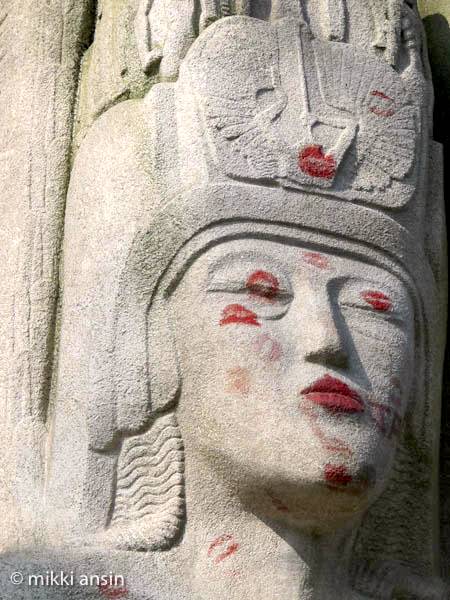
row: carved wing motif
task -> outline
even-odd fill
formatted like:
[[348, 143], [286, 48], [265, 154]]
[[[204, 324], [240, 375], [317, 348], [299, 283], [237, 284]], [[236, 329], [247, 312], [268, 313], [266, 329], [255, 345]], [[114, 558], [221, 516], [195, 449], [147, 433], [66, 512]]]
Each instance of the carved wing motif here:
[[219, 142], [229, 142], [224, 146], [231, 155], [235, 155], [234, 165], [236, 158], [248, 165], [247, 173], [255, 177], [277, 177], [279, 164], [278, 144], [272, 128], [272, 123], [281, 113], [287, 104], [287, 95], [279, 88], [275, 88], [260, 90], [253, 94], [249, 94], [223, 97], [215, 96], [208, 96], [205, 100], [205, 111], [210, 125], [214, 129]]
[[357, 178], [353, 187], [363, 189], [383, 189], [390, 184], [391, 179], [401, 180], [408, 176], [414, 164], [417, 129], [416, 108], [405, 89], [399, 76], [391, 67], [345, 44], [314, 42], [314, 46], [320, 87], [325, 102], [330, 106], [355, 117], [360, 122], [356, 145], [353, 149]]

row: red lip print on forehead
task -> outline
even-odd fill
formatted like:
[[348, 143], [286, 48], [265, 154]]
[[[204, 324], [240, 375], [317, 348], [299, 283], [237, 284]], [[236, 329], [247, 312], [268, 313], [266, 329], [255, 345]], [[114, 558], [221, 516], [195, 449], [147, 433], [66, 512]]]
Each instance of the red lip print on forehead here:
[[379, 291], [373, 290], [368, 290], [361, 292], [361, 297], [375, 310], [379, 312], [387, 312], [392, 310], [392, 302], [390, 298], [385, 294]]
[[322, 270], [328, 269], [330, 265], [328, 257], [318, 252], [303, 252], [302, 256], [304, 261], [308, 264]]
[[246, 286], [251, 296], [261, 298], [270, 301], [275, 299], [279, 292], [279, 280], [272, 274], [262, 270], [258, 270], [251, 274], [246, 282]]
[[333, 179], [336, 173], [336, 163], [335, 158], [331, 155], [326, 155], [323, 150], [322, 146], [318, 145], [310, 145], [300, 150], [298, 163], [301, 171], [314, 178], [329, 179]]
[[383, 117], [391, 117], [395, 114], [394, 105], [394, 99], [388, 96], [380, 90], [374, 90], [370, 93], [372, 97], [380, 100], [380, 106], [375, 105], [369, 107], [370, 112], [378, 116]]

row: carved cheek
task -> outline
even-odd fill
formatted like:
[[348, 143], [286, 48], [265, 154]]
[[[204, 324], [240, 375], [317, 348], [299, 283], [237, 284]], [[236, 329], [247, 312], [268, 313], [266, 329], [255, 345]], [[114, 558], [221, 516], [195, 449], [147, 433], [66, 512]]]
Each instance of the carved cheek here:
[[226, 391], [231, 394], [237, 396], [248, 396], [250, 392], [251, 386], [251, 377], [250, 372], [247, 368], [237, 367], [236, 368], [230, 369], [227, 373], [227, 378]]
[[230, 304], [224, 308], [220, 322], [220, 326], [235, 325], [243, 325], [260, 327], [261, 325], [256, 314], [242, 305], [238, 304]]
[[255, 353], [263, 359], [272, 362], [279, 362], [283, 355], [283, 349], [281, 343], [274, 338], [268, 334], [262, 334], [258, 335], [253, 344], [253, 349]]

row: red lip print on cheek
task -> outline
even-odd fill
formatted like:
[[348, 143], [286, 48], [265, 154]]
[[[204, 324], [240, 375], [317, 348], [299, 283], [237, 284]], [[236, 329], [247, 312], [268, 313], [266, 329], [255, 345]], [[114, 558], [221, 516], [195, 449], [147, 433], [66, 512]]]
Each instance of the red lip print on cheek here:
[[271, 362], [275, 362], [279, 361], [282, 357], [283, 353], [282, 347], [280, 343], [267, 334], [260, 334], [256, 339], [253, 345], [253, 347], [256, 353], [263, 358]]
[[373, 290], [368, 290], [361, 292], [361, 297], [375, 310], [379, 312], [389, 312], [392, 308], [392, 302], [390, 298], [385, 294], [379, 291]]
[[244, 325], [260, 327], [261, 325], [258, 321], [257, 315], [252, 311], [239, 304], [231, 304], [226, 307], [223, 311], [221, 320], [220, 321], [220, 326], [224, 326], [234, 324], [242, 324]]
[[226, 391], [236, 396], [248, 396], [250, 390], [251, 384], [251, 379], [249, 370], [241, 367], [236, 367], [236, 368], [229, 370], [227, 374], [228, 376], [228, 384], [226, 388]]
[[299, 154], [299, 166], [300, 170], [314, 178], [329, 179], [333, 179], [336, 173], [336, 162], [333, 156], [324, 154], [322, 146], [318, 145], [309, 145], [301, 150]]
[[273, 301], [277, 296], [279, 292], [279, 281], [273, 274], [259, 269], [250, 275], [247, 281], [246, 286], [251, 296], [269, 301]]
[[237, 552], [240, 546], [235, 541], [232, 535], [228, 534], [224, 534], [215, 539], [210, 545], [208, 549], [208, 557], [213, 557], [214, 555], [213, 563], [217, 565]]

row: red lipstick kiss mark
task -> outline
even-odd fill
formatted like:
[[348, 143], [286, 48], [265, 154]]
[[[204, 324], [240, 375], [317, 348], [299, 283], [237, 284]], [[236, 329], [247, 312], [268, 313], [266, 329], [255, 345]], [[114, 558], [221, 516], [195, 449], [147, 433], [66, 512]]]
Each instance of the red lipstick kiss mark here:
[[353, 454], [353, 450], [339, 438], [327, 435], [317, 423], [319, 417], [311, 405], [301, 405], [301, 410], [308, 419], [312, 428], [313, 432], [316, 436], [324, 449], [330, 452], [338, 454], [344, 457], [350, 458]]
[[106, 598], [112, 600], [128, 597], [128, 589], [124, 588], [115, 587], [108, 583], [98, 585], [99, 592]]
[[309, 145], [301, 150], [299, 154], [299, 167], [303, 172], [312, 177], [332, 180], [334, 178], [336, 173], [336, 161], [332, 155], [325, 155], [322, 146], [318, 145]]
[[208, 557], [212, 557], [213, 552], [217, 549], [224, 548], [222, 552], [215, 556], [214, 561], [213, 559], [214, 564], [218, 564], [229, 557], [233, 555], [239, 548], [239, 544], [235, 542], [233, 536], [229, 534], [225, 534], [215, 539], [210, 545], [208, 551]]
[[393, 376], [391, 379], [391, 383], [393, 387], [392, 400], [394, 404], [397, 408], [401, 408], [402, 402], [402, 389], [403, 391], [402, 385], [400, 380], [397, 376]]
[[220, 323], [221, 326], [232, 324], [241, 324], [260, 327], [261, 325], [258, 321], [257, 316], [254, 312], [247, 309], [243, 306], [238, 304], [231, 304], [226, 307], [223, 311], [222, 316]]
[[373, 90], [371, 93], [372, 96], [377, 97], [393, 102], [393, 99], [382, 92], [378, 90]]
[[392, 303], [389, 297], [380, 291], [368, 290], [361, 293], [361, 297], [375, 310], [379, 312], [389, 312], [392, 308]]
[[391, 439], [399, 434], [401, 429], [402, 419], [399, 413], [389, 406], [385, 405], [371, 400], [370, 405], [372, 417], [378, 429], [386, 438]]
[[247, 281], [246, 286], [251, 296], [263, 299], [269, 301], [273, 301], [279, 293], [279, 280], [272, 274], [262, 270], [258, 270], [250, 275]]
[[278, 511], [283, 512], [289, 512], [289, 508], [284, 504], [282, 500], [281, 500], [273, 494], [270, 490], [266, 490], [266, 492], [271, 501], [273, 505]]
[[313, 266], [322, 270], [326, 270], [330, 267], [328, 258], [320, 253], [314, 252], [303, 252], [303, 260], [307, 263]]
[[300, 394], [310, 401], [325, 408], [333, 413], [360, 413], [364, 411], [364, 407], [360, 395], [343, 382], [329, 375], [325, 375], [310, 386], [301, 391]]
[[243, 396], [248, 396], [250, 389], [250, 374], [248, 369], [238, 367], [228, 371], [228, 375], [229, 381], [226, 391], [236, 395]]
[[345, 466], [339, 466], [330, 464], [326, 464], [324, 469], [324, 473], [325, 479], [330, 487], [344, 487], [352, 483], [353, 479]]
[[[381, 108], [377, 106], [372, 106], [368, 108], [372, 113], [378, 116], [385, 117], [391, 117], [395, 114], [395, 110], [391, 108], [387, 109]], [[394, 99], [388, 96], [382, 92], [378, 90], [374, 90], [371, 92], [371, 96], [378, 98], [389, 103], [390, 104], [394, 103]]]
[[259, 335], [255, 341], [254, 346], [255, 351], [262, 356], [273, 362], [279, 361], [282, 355], [282, 348], [279, 342], [278, 342], [272, 338], [267, 334]]

